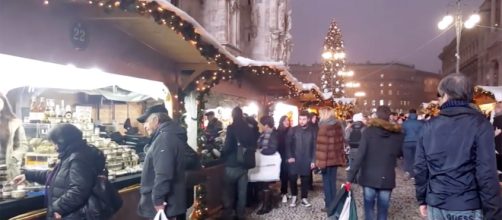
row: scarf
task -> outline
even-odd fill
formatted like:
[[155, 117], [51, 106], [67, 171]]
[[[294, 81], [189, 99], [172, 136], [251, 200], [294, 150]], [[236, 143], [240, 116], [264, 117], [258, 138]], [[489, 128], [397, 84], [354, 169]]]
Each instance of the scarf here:
[[470, 102], [466, 100], [448, 100], [448, 101], [444, 103], [444, 104], [440, 106], [440, 110], [447, 109], [445, 108], [460, 107], [469, 107]]
[[269, 141], [272, 131], [265, 131], [267, 132], [263, 132], [260, 136], [258, 141], [258, 145], [259, 149], [264, 149], [268, 147], [269, 143]]

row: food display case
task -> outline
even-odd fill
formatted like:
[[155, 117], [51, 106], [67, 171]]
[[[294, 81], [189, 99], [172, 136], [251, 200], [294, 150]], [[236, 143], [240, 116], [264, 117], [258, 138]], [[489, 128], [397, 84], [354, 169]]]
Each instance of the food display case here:
[[[133, 146], [124, 145], [120, 145], [110, 139], [101, 137], [90, 132], [94, 130], [93, 126], [85, 125], [86, 126], [78, 125], [83, 130], [83, 134], [88, 143], [94, 146], [103, 152], [106, 158], [106, 166], [110, 179], [113, 179], [117, 177], [141, 172], [141, 167], [139, 161], [139, 157]], [[30, 134], [35, 137], [29, 137], [29, 148], [31, 152], [26, 153], [24, 159], [24, 169], [30, 169], [43, 170], [51, 168], [55, 164], [57, 163], [58, 157], [56, 150], [56, 146], [46, 139], [46, 134], [42, 133], [50, 125], [30, 125], [31, 127], [36, 128], [36, 133]]]

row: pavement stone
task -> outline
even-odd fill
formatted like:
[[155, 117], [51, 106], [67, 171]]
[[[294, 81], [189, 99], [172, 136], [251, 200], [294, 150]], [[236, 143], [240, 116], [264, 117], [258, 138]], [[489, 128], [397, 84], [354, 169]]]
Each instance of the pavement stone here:
[[[322, 212], [321, 210], [324, 206], [324, 197], [322, 189], [322, 181], [320, 175], [314, 175], [314, 182], [315, 190], [309, 193], [309, 197], [312, 207], [304, 207], [300, 205], [294, 208], [288, 207], [289, 203], [285, 204], [281, 204], [271, 212], [265, 215], [259, 216], [255, 214], [259, 207], [253, 210], [248, 208], [249, 215], [248, 219], [253, 220], [300, 220], [309, 219], [316, 220], [327, 219], [326, 213]], [[400, 168], [396, 168], [396, 181], [397, 187], [392, 191], [391, 204], [389, 211], [389, 220], [422, 220], [419, 214], [418, 207], [415, 198], [415, 188], [412, 180], [405, 180], [404, 173]], [[357, 185], [353, 186], [358, 212], [358, 219], [364, 219], [364, 213], [362, 195], [362, 188]], [[337, 179], [338, 185], [345, 181], [346, 172], [344, 168], [339, 168]]]

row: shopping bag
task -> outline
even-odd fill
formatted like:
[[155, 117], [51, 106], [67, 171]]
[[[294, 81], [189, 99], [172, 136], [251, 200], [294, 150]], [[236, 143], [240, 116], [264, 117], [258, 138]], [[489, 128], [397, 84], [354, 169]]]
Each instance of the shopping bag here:
[[340, 220], [357, 220], [357, 211], [355, 203], [355, 201], [352, 197], [352, 191], [350, 190], [349, 189], [348, 196], [345, 202], [339, 218], [337, 219]]
[[348, 196], [344, 203], [342, 210], [338, 219], [339, 220], [349, 220], [350, 214], [350, 200], [351, 202], [350, 191], [348, 195]]
[[280, 154], [277, 152], [271, 155], [263, 155], [258, 151], [255, 153], [256, 165], [254, 168], [248, 170], [248, 174], [249, 182], [271, 182], [280, 180], [281, 158]]
[[343, 184], [341, 188], [337, 192], [335, 198], [327, 207], [328, 220], [341, 220], [343, 215], [343, 220], [357, 220], [357, 211], [355, 201], [352, 197], [352, 192], [349, 185]]
[[356, 204], [354, 199], [351, 199], [350, 208], [350, 213], [349, 220], [358, 220], [357, 209]]
[[348, 195], [348, 191], [342, 186], [336, 193], [336, 195], [333, 201], [329, 204], [327, 204], [327, 212], [328, 216], [333, 217], [332, 219], [337, 219], [339, 218], [344, 205], [346, 200], [347, 200]]
[[168, 220], [168, 219], [164, 211], [165, 210], [159, 210], [153, 220]]

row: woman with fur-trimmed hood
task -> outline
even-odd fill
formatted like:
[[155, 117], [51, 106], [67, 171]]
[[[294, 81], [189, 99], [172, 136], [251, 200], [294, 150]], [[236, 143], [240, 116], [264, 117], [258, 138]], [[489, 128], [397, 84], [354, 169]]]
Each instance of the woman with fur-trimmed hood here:
[[[401, 132], [401, 128], [398, 124], [394, 124], [389, 121], [391, 111], [388, 106], [379, 106], [376, 113], [377, 117], [368, 122], [368, 127], [363, 131], [359, 147], [359, 151], [348, 173], [347, 182], [354, 182], [357, 173], [360, 172], [358, 182], [363, 188], [364, 204], [365, 216], [369, 219], [387, 219], [388, 207], [389, 209], [391, 191], [396, 185], [395, 180], [396, 176], [395, 172], [396, 162], [401, 152], [404, 136]], [[377, 202], [377, 218], [375, 218], [374, 213], [375, 199]]]

